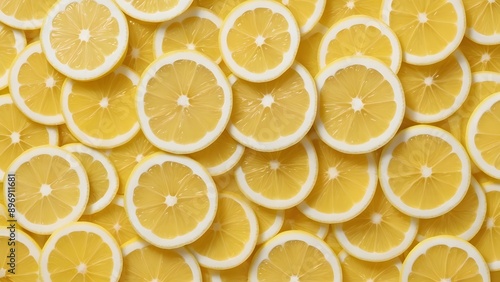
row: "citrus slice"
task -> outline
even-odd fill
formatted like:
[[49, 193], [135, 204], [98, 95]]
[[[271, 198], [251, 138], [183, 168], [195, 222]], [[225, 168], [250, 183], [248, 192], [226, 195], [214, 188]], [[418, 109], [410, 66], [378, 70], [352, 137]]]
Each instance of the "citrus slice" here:
[[338, 258], [328, 246], [325, 242], [313, 235], [303, 231], [286, 231], [277, 235], [264, 244], [256, 252], [252, 260], [249, 271], [249, 281], [329, 281], [338, 282], [342, 281], [342, 272]]
[[58, 125], [57, 128], [59, 136], [59, 146], [62, 146], [68, 144], [75, 143], [79, 143], [78, 139], [72, 135], [71, 131], [70, 131], [65, 123], [64, 124]]
[[22, 52], [26, 45], [26, 39], [23, 32], [16, 30], [4, 25], [0, 21], [0, 91], [8, 86], [8, 79], [11, 66], [15, 59], [18, 54]]
[[462, 51], [469, 62], [472, 72], [489, 71], [496, 72], [500, 72], [500, 46], [496, 45], [481, 45], [476, 43], [472, 41], [465, 37], [460, 45], [460, 50]]
[[253, 252], [257, 242], [259, 225], [256, 217], [251, 207], [247, 204], [245, 200], [236, 194], [225, 192], [219, 194], [219, 201], [215, 218], [210, 228], [197, 240], [188, 246], [201, 266], [213, 269], [227, 269], [235, 267], [243, 263]]
[[[15, 197], [16, 201], [16, 217], [20, 225], [27, 230], [39, 234], [50, 234], [55, 230], [71, 222], [76, 221], [84, 212], [89, 196], [89, 184], [85, 169], [78, 159], [70, 153], [58, 147], [48, 145], [32, 148], [24, 152], [11, 163], [7, 171], [16, 175]], [[4, 179], [4, 195], [7, 199], [8, 188], [7, 174]]]
[[67, 78], [62, 86], [61, 103], [63, 116], [70, 131], [81, 143], [94, 148], [109, 148], [116, 147], [125, 143], [132, 139], [140, 129], [138, 120], [135, 114], [135, 96], [139, 80], [139, 76], [132, 70], [125, 66], [121, 66], [113, 72], [97, 80], [89, 82], [78, 81]]
[[309, 33], [318, 22], [323, 14], [327, 0], [303, 0], [281, 1], [275, 0], [275, 1], [283, 3], [292, 13], [296, 20], [300, 30], [301, 36]]
[[499, 138], [500, 132], [500, 92], [487, 97], [481, 102], [472, 113], [467, 124], [466, 135], [466, 142], [467, 149], [471, 158], [478, 167], [485, 173], [493, 178], [500, 179], [500, 164], [499, 160], [500, 154], [500, 142]]
[[267, 82], [275, 79], [282, 75], [293, 63], [299, 46], [300, 38], [300, 33], [298, 25], [292, 13], [283, 4], [273, 1], [258, 0], [244, 2], [233, 9], [226, 17], [220, 31], [219, 42], [222, 58], [235, 75], [243, 79], [253, 82]]
[[61, 73], [75, 80], [93, 80], [103, 76], [113, 70], [125, 56], [129, 34], [126, 18], [117, 7], [114, 1], [98, 0], [61, 0], [49, 10], [40, 31], [40, 39], [43, 51], [51, 65]]
[[358, 259], [350, 255], [346, 251], [341, 251], [338, 255], [343, 273], [343, 282], [350, 282], [367, 281], [376, 282], [399, 282], [400, 272], [401, 274], [402, 262], [398, 257], [387, 261], [379, 262], [369, 262]]
[[370, 204], [361, 214], [347, 222], [340, 223], [335, 225], [335, 235], [340, 245], [351, 255], [359, 259], [372, 262], [378, 262], [392, 259], [402, 254], [411, 244], [414, 240], [416, 236], [418, 228], [418, 219], [405, 215], [392, 206], [385, 196], [380, 188], [377, 188], [375, 195]]
[[306, 216], [295, 207], [285, 210], [285, 213], [283, 225], [280, 231], [281, 232], [289, 230], [301, 230], [307, 232], [316, 236], [322, 239], [325, 238], [329, 230], [329, 225], [324, 223], [318, 222], [311, 219]]
[[189, 9], [181, 15], [169, 21], [167, 21], [159, 25], [154, 36], [154, 43], [153, 47], [156, 57], [160, 57], [162, 54], [178, 50], [195, 50], [206, 55], [213, 61], [217, 63], [221, 62], [221, 56], [218, 43], [219, 30], [222, 24], [222, 20], [214, 13], [207, 9], [197, 7]]
[[33, 30], [24, 30], [24, 35], [25, 33], [26, 40], [28, 44], [34, 43], [35, 41], [39, 41], [39, 39], [40, 29], [35, 29]]
[[145, 69], [154, 61], [155, 57], [154, 48], [154, 35], [158, 25], [153, 23], [147, 23], [135, 20], [136, 19], [128, 19], [129, 36], [127, 52], [124, 59], [123, 64], [131, 68], [139, 74], [142, 74]]
[[344, 18], [355, 15], [364, 15], [376, 18], [378, 18], [381, 11], [382, 4], [383, 0], [340, 0], [336, 1], [326, 1], [325, 9], [321, 18], [319, 22], [329, 28], [339, 21]]
[[103, 228], [95, 224], [86, 222], [76, 222], [65, 226], [52, 234], [44, 246], [41, 253], [40, 260], [40, 275], [43, 281], [69, 281], [73, 279], [83, 281], [118, 281], [122, 271], [123, 263], [122, 254], [118, 244], [111, 235]]
[[0, 243], [3, 247], [0, 250], [0, 274], [0, 278], [3, 281], [39, 281], [39, 266], [40, 248], [36, 242], [28, 235], [24, 232], [16, 228], [15, 229], [15, 236], [12, 241], [12, 232], [7, 228], [3, 227], [0, 231]]
[[230, 84], [219, 66], [207, 57], [196, 51], [176, 51], [162, 56], [153, 62], [144, 72], [141, 78], [136, 96], [139, 121], [146, 137], [152, 144], [165, 151], [173, 153], [191, 153], [202, 150], [215, 141], [223, 132], [229, 119], [232, 107], [232, 98]]
[[440, 128], [428, 125], [417, 125], [405, 129], [399, 132], [384, 149], [380, 158], [379, 167], [379, 178], [381, 186], [388, 199], [394, 206], [407, 215], [419, 218], [432, 218], [440, 216], [448, 212], [459, 204], [464, 197], [470, 184], [471, 174], [470, 160], [463, 146], [451, 134]]
[[202, 236], [209, 228], [215, 217], [217, 209], [217, 191], [214, 183], [207, 170], [195, 161], [187, 157], [170, 155], [163, 153], [155, 153], [145, 158], [136, 165], [129, 178], [125, 190], [125, 210], [136, 232], [149, 243], [162, 248], [176, 248], [193, 242]]
[[2, 192], [2, 197], [1, 195], [2, 201], [2, 203], [0, 203], [0, 226], [8, 226], [8, 220], [11, 219], [7, 209], [4, 202], [3, 191], [3, 182], [2, 184], [2, 188], [0, 192]]
[[62, 149], [69, 151], [81, 162], [87, 173], [90, 189], [88, 202], [84, 214], [93, 214], [102, 210], [111, 203], [117, 193], [118, 187], [118, 176], [116, 170], [110, 160], [105, 155], [98, 151], [78, 143], [64, 145]]
[[27, 46], [14, 62], [11, 69], [9, 79], [9, 89], [14, 102], [21, 112], [34, 121], [41, 124], [52, 125], [56, 125], [64, 123], [64, 119], [62, 115], [60, 102], [61, 90], [65, 77], [57, 71], [49, 64], [44, 55], [39, 41], [37, 41]]
[[2, 157], [0, 159], [0, 182], [2, 182], [8, 167], [14, 159], [22, 153], [30, 148], [42, 145], [58, 145], [58, 132], [56, 128], [42, 125], [33, 122], [23, 115], [13, 103], [12, 98], [8, 95], [0, 95], [0, 153]]
[[194, 0], [148, 0], [144, 1], [140, 0], [116, 0], [116, 2], [123, 12], [133, 18], [146, 22], [163, 22], [175, 18], [184, 12], [191, 4]]
[[464, 36], [466, 28], [464, 7], [461, 0], [438, 0], [430, 2], [415, 0], [384, 0], [382, 8], [382, 18], [394, 31], [397, 35], [401, 44], [403, 52], [403, 61], [415, 65], [426, 65], [436, 63], [448, 57], [458, 47]]
[[44, 248], [43, 247], [50, 236], [51, 235], [45, 235], [37, 234], [26, 230], [22, 230], [25, 231], [27, 235], [31, 237], [35, 242], [36, 243], [37, 243], [40, 248]]
[[286, 209], [297, 205], [301, 202], [308, 196], [315, 184], [318, 172], [318, 161], [314, 147], [308, 139], [304, 138], [301, 142], [291, 147], [281, 151], [273, 152], [258, 152], [247, 148], [241, 160], [235, 171], [235, 178], [241, 190], [245, 196], [257, 204], [272, 209]]
[[375, 57], [391, 68], [396, 74], [401, 66], [402, 57], [402, 53], [400, 44], [396, 35], [384, 22], [372, 17], [359, 15], [342, 19], [331, 27], [324, 36], [320, 44], [318, 52], [318, 56], [320, 68], [323, 68], [330, 63], [340, 58], [352, 56], [359, 56], [361, 55]]
[[238, 5], [248, 0], [194, 0], [193, 4], [197, 6], [202, 7], [208, 9], [212, 11], [222, 19], [224, 19], [230, 11]]
[[421, 123], [431, 123], [438, 122], [447, 118], [457, 111], [465, 101], [468, 95], [472, 81], [471, 69], [468, 62], [463, 53], [457, 50], [449, 57], [435, 64], [423, 66], [419, 66], [403, 63], [398, 75], [403, 87], [405, 93], [406, 109], [405, 115], [410, 120]]
[[230, 269], [224, 270], [217, 270], [207, 269], [209, 273], [210, 277], [202, 281], [209, 282], [223, 282], [248, 281], [248, 273], [252, 257], [250, 257], [244, 262], [236, 267]]
[[401, 279], [405, 281], [490, 281], [490, 277], [488, 267], [481, 255], [476, 248], [466, 241], [452, 236], [443, 235], [427, 239], [419, 243], [408, 255], [403, 263]]
[[125, 244], [122, 248], [124, 264], [123, 270], [120, 281], [129, 282], [142, 281], [140, 280], [169, 282], [184, 281], [201, 281], [201, 274], [200, 267], [192, 254], [184, 248], [178, 248], [171, 250], [160, 249], [141, 240], [136, 239]]
[[262, 83], [253, 83], [232, 76], [228, 77], [231, 82], [234, 102], [231, 116], [228, 126], [228, 130], [232, 137], [244, 146], [260, 151], [273, 151], [282, 150], [296, 144], [305, 136], [312, 126], [316, 115], [317, 101], [317, 93], [313, 78], [301, 64], [295, 64], [278, 78], [270, 82]]
[[308, 217], [316, 221], [326, 223], [334, 223], [343, 222], [352, 219], [363, 211], [369, 204], [375, 192], [378, 183], [377, 166], [373, 154], [364, 154], [354, 155], [341, 153], [332, 149], [318, 138], [311, 138], [318, 156], [319, 169], [317, 181], [313, 189], [307, 198], [297, 206]]
[[39, 29], [49, 10], [58, 0], [5, 0], [0, 3], [0, 21], [16, 29], [29, 30]]
[[496, 15], [500, 12], [500, 7], [496, 1], [464, 0], [463, 2], [466, 17], [467, 27], [465, 35], [470, 39], [479, 44], [491, 45], [500, 44], [500, 21]]
[[318, 112], [315, 124], [315, 129], [320, 138], [328, 145], [338, 151], [345, 153], [356, 154], [372, 152], [382, 147], [395, 135], [404, 117], [405, 105], [404, 93], [400, 82], [396, 75], [385, 65], [379, 60], [368, 57], [348, 57], [338, 60], [325, 68], [315, 77], [319, 94], [319, 103]]
[[318, 23], [312, 30], [302, 37], [296, 57], [296, 60], [306, 68], [313, 77], [320, 71], [320, 67], [318, 61], [318, 51], [321, 41], [323, 37], [326, 33], [328, 29], [323, 25]]

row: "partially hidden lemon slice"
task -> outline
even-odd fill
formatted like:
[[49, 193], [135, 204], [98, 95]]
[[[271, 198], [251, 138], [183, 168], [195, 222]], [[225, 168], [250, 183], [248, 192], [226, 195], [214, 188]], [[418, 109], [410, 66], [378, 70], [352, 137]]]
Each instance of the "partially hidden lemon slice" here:
[[229, 269], [223, 270], [219, 270], [205, 269], [209, 276], [202, 281], [207, 282], [223, 282], [244, 281], [248, 281], [248, 273], [252, 257], [250, 257], [244, 262], [236, 267]]
[[149, 243], [162, 248], [176, 248], [193, 242], [202, 236], [209, 228], [215, 217], [217, 209], [217, 190], [213, 181], [207, 170], [194, 160], [184, 156], [176, 156], [163, 153], [155, 153], [145, 158], [136, 165], [129, 178], [125, 190], [125, 210], [136, 232]]
[[402, 266], [402, 262], [398, 257], [387, 261], [379, 262], [369, 262], [358, 259], [350, 255], [346, 251], [341, 251], [338, 255], [341, 265], [343, 273], [343, 281], [346, 282], [369, 281], [376, 282], [399, 282]]
[[301, 230], [307, 232], [316, 236], [322, 239], [325, 238], [329, 230], [329, 225], [324, 223], [318, 222], [309, 218], [303, 214], [300, 210], [295, 207], [285, 210], [285, 213], [283, 225], [280, 231], [281, 232], [289, 230]]
[[131, 68], [139, 74], [142, 74], [145, 69], [155, 60], [154, 45], [154, 36], [159, 24], [142, 22], [134, 19], [128, 19], [129, 37], [127, 51], [124, 59], [123, 64]]
[[339, 21], [347, 17], [355, 15], [364, 15], [376, 18], [378, 18], [381, 11], [382, 5], [383, 0], [339, 0], [335, 1], [327, 0], [326, 3], [325, 9], [321, 18], [320, 23], [328, 27], [332, 26]]
[[193, 0], [145, 0], [147, 1], [139, 0], [115, 0], [118, 5], [123, 12], [133, 18], [146, 22], [163, 22], [172, 19], [181, 14], [190, 6]]
[[59, 137], [59, 146], [61, 146], [72, 143], [79, 143], [78, 139], [75, 137], [73, 135], [65, 123], [62, 124], [57, 126], [57, 129]]
[[39, 29], [49, 10], [58, 0], [5, 0], [0, 3], [0, 21], [14, 28], [24, 30], [32, 30]]
[[334, 253], [338, 255], [342, 250], [343, 252], [343, 248], [340, 244], [335, 236], [335, 230], [332, 225], [332, 227], [330, 227], [326, 237], [325, 236], [324, 240], [328, 245], [334, 252]]
[[295, 1], [297, 0], [288, 1], [290, 0], [283, 1], [275, 0], [275, 1], [283, 3], [292, 13], [295, 18], [300, 29], [301, 35], [305, 35], [310, 32], [319, 21], [324, 11], [327, 0], [303, 0]]
[[477, 43], [488, 45], [500, 44], [500, 21], [497, 15], [500, 13], [500, 5], [495, 1], [487, 0], [489, 1], [473, 0], [464, 0], [463, 3], [465, 10], [467, 26], [466, 32], [466, 36]]
[[197, 6], [209, 9], [219, 16], [222, 19], [224, 19], [230, 11], [238, 5], [248, 0], [194, 0], [193, 4]]
[[18, 229], [15, 230], [15, 237], [13, 238], [10, 230], [3, 225], [0, 231], [0, 244], [5, 247], [0, 248], [0, 262], [2, 266], [0, 269], [0, 279], [7, 282], [14, 281], [22, 281], [31, 282], [40, 281], [39, 268], [40, 248], [36, 242], [28, 235], [24, 232]]
[[459, 47], [459, 48], [464, 54], [468, 61], [470, 65], [472, 72], [489, 71], [496, 72], [500, 72], [500, 46], [496, 45], [484, 45], [478, 44], [465, 37]]
[[11, 66], [18, 54], [22, 52], [26, 45], [26, 39], [24, 33], [18, 30], [13, 29], [5, 25], [0, 22], [0, 90], [7, 88], [8, 84], [8, 79]]
[[326, 27], [318, 23], [311, 31], [302, 37], [296, 57], [296, 60], [306, 68], [313, 77], [317, 75], [321, 68], [318, 61], [318, 50], [323, 37], [328, 30]]

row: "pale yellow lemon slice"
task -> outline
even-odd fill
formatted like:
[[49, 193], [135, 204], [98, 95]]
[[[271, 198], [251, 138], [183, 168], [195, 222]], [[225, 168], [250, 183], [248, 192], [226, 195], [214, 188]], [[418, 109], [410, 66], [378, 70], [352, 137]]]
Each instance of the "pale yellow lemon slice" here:
[[28, 30], [32, 30], [40, 28], [44, 19], [45, 19], [50, 8], [57, 2], [57, 0], [5, 0], [0, 3], [0, 21], [8, 25], [17, 29]]
[[465, 37], [459, 47], [459, 48], [464, 54], [468, 61], [470, 65], [472, 72], [489, 71], [496, 72], [500, 72], [500, 46], [496, 45], [484, 45], [478, 44]]
[[341, 251], [338, 255], [341, 265], [343, 273], [343, 281], [346, 282], [369, 281], [374, 282], [399, 282], [402, 266], [402, 262], [398, 257], [387, 261], [379, 262], [369, 262], [358, 259], [350, 255], [346, 251]]
[[16, 228], [13, 239], [11, 231], [4, 226], [0, 230], [0, 243], [3, 247], [0, 250], [0, 280], [8, 282], [12, 281], [15, 282], [19, 281], [32, 282], [40, 281], [39, 268], [40, 248], [36, 242], [28, 235], [24, 232]]
[[219, 16], [222, 19], [224, 19], [230, 11], [238, 5], [248, 0], [194, 0], [193, 4], [197, 5], [197, 6], [209, 9]]
[[116, 2], [122, 11], [128, 15], [136, 19], [147, 22], [163, 22], [175, 18], [184, 12], [191, 4], [194, 0], [123, 0], [116, 0]]
[[382, 5], [383, 0], [339, 0], [335, 1], [329, 0], [326, 3], [325, 9], [321, 18], [319, 22], [327, 27], [331, 27], [333, 25], [337, 22], [344, 18], [355, 15], [364, 15], [376, 18], [378, 18], [381, 11]]
[[142, 22], [134, 19], [128, 19], [129, 37], [127, 51], [124, 59], [123, 64], [131, 68], [139, 74], [142, 74], [145, 69], [155, 60], [154, 45], [154, 37], [158, 24]]
[[500, 13], [500, 6], [498, 2], [491, 0], [484, 1], [478, 0], [464, 0], [463, 3], [465, 10], [467, 25], [466, 36], [470, 39], [480, 44], [491, 45], [500, 44], [500, 21], [497, 15]]
[[13, 29], [5, 25], [0, 22], [0, 90], [7, 88], [8, 84], [8, 79], [11, 66], [15, 59], [18, 54], [22, 52], [26, 45], [26, 39], [24, 33], [18, 30]]
[[307, 232], [316, 236], [322, 239], [325, 238], [329, 230], [329, 225], [324, 223], [318, 222], [309, 218], [303, 214], [300, 210], [295, 207], [285, 210], [285, 213], [283, 225], [280, 231], [281, 232], [289, 230], [301, 230]]
[[287, 0], [283, 1], [279, 0], [275, 0], [275, 1], [283, 3], [292, 13], [296, 20], [300, 29], [301, 35], [305, 35], [310, 32], [313, 28], [319, 21], [324, 11], [327, 0]]
[[317, 75], [320, 70], [318, 59], [318, 50], [323, 37], [328, 30], [326, 27], [318, 23], [312, 30], [302, 37], [300, 43], [298, 51], [296, 56], [296, 60], [306, 68], [313, 77]]

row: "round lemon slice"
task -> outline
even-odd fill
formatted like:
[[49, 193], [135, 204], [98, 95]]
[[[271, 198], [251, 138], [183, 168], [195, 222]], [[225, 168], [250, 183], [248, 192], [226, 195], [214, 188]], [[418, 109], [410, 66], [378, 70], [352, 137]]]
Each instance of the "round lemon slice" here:
[[222, 71], [215, 62], [197, 51], [175, 51], [162, 56], [153, 62], [144, 72], [138, 87], [136, 99], [138, 115], [142, 130], [147, 138], [152, 144], [165, 151], [173, 153], [192, 153], [202, 150], [215, 141], [223, 132], [228, 122], [232, 107], [232, 98], [230, 84]]
[[5, 25], [0, 22], [0, 90], [5, 88], [9, 85], [8, 79], [11, 66], [15, 59], [18, 54], [22, 52], [26, 45], [26, 39], [24, 33], [18, 30], [13, 29]]
[[220, 282], [243, 281], [248, 281], [248, 273], [251, 261], [251, 257], [244, 262], [236, 267], [229, 269], [225, 270], [221, 270], [205, 269], [208, 277], [204, 277], [203, 281], [210, 282]]
[[302, 37], [296, 57], [296, 60], [306, 68], [313, 77], [317, 75], [321, 68], [320, 68], [318, 60], [318, 50], [322, 39], [328, 30], [326, 27], [318, 23], [312, 30]]
[[304, 215], [300, 210], [295, 207], [285, 210], [285, 213], [283, 225], [280, 231], [281, 232], [289, 230], [301, 230], [307, 232], [316, 236], [322, 239], [326, 237], [329, 230], [329, 225], [324, 223], [318, 222], [311, 219]]
[[182, 14], [191, 4], [194, 0], [148, 0], [144, 1], [140, 0], [116, 0], [116, 2], [123, 12], [131, 17], [146, 22], [163, 22], [174, 18]]
[[332, 26], [339, 21], [347, 17], [355, 15], [363, 15], [378, 18], [380, 15], [383, 0], [339, 0], [335, 1], [326, 1], [325, 9], [321, 18], [320, 23], [328, 27]]
[[309, 33], [319, 21], [324, 11], [327, 0], [303, 0], [299, 1], [276, 1], [283, 3], [292, 13], [296, 20], [300, 30], [301, 35], [305, 35]]
[[489, 45], [500, 44], [500, 21], [497, 16], [500, 11], [500, 7], [496, 1], [464, 0], [463, 4], [465, 8], [467, 27], [465, 35], [470, 39], [480, 44]]
[[14, 28], [24, 30], [32, 30], [39, 29], [49, 10], [58, 0], [5, 0], [0, 3], [0, 21]]
[[123, 64], [131, 68], [139, 74], [142, 74], [145, 69], [155, 60], [154, 45], [154, 37], [158, 24], [154, 23], [147, 23], [132, 19], [128, 19], [129, 37], [127, 51], [124, 59]]
[[39, 268], [40, 248], [36, 242], [28, 235], [24, 232], [16, 228], [14, 238], [12, 238], [12, 234], [10, 230], [4, 226], [0, 230], [0, 244], [5, 247], [0, 248], [0, 262], [2, 267], [0, 267], [0, 278], [3, 281], [40, 281], [39, 272]]
[[462, 51], [469, 62], [472, 72], [489, 71], [496, 72], [500, 72], [500, 46], [496, 45], [484, 45], [478, 44], [474, 42], [467, 38], [464, 38], [458, 49]]
[[398, 257], [391, 260], [380, 262], [369, 262], [358, 259], [350, 255], [346, 251], [341, 251], [338, 255], [343, 273], [343, 281], [346, 282], [369, 281], [374, 282], [399, 282], [402, 266], [402, 262]]
[[137, 233], [148, 242], [160, 248], [176, 248], [193, 242], [199, 238], [208, 230], [216, 215], [218, 194], [215, 185], [207, 170], [195, 161], [187, 157], [170, 155], [163, 153], [155, 153], [145, 158], [136, 165], [129, 178], [125, 190], [125, 209], [132, 224]]
[[61, 0], [49, 10], [40, 31], [40, 39], [43, 51], [47, 59], [53, 67], [66, 76], [76, 80], [94, 80], [112, 71], [124, 57], [126, 51], [129, 34], [126, 18], [113, 1], [99, 0]]
[[222, 58], [231, 71], [240, 78], [253, 82], [266, 82], [278, 78], [293, 64], [300, 42], [300, 33], [298, 24], [292, 13], [283, 4], [273, 1], [258, 0], [244, 2], [233, 9], [226, 17], [220, 31], [219, 42]]

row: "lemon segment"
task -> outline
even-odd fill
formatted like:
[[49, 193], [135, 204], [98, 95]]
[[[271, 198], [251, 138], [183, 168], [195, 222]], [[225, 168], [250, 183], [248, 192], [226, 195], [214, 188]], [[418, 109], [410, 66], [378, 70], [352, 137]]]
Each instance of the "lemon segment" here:
[[296, 207], [285, 210], [284, 221], [280, 232], [291, 230], [299, 230], [307, 232], [316, 236], [322, 239], [325, 238], [329, 230], [329, 225], [327, 224], [315, 221], [309, 218], [305, 215], [298, 209]]
[[481, 45], [474, 42], [467, 38], [464, 38], [459, 48], [464, 54], [468, 61], [470, 65], [472, 72], [489, 71], [496, 72], [500, 72], [500, 46], [496, 45]]
[[479, 44], [489, 45], [500, 44], [500, 21], [497, 16], [500, 11], [500, 6], [496, 1], [464, 0], [463, 3], [465, 10], [467, 26], [466, 33], [465, 35], [470, 39]]
[[139, 0], [115, 0], [116, 3], [124, 13], [136, 19], [146, 22], [153, 22], [157, 23], [166, 21], [174, 18], [182, 14], [191, 4], [194, 0], [145, 0], [147, 1]]
[[24, 30], [32, 30], [39, 29], [50, 8], [58, 1], [56, 0], [5, 0], [0, 3], [0, 22], [1, 22], [14, 28]]
[[324, 11], [327, 0], [299, 0], [283, 1], [275, 0], [275, 1], [283, 3], [292, 13], [296, 20], [300, 30], [301, 35], [305, 35], [309, 33], [319, 21]]
[[[2, 266], [0, 269], [0, 278], [4, 281], [22, 281], [31, 282], [40, 281], [39, 268], [39, 259], [41, 250], [37, 243], [28, 235], [24, 232], [16, 228], [14, 240], [10, 240], [12, 235], [4, 225], [0, 231], [0, 242], [4, 247], [0, 249], [0, 262]], [[14, 256], [14, 262], [10, 264], [12, 262], [10, 257]], [[13, 274], [9, 269], [15, 272]]]
[[[5, 25], [0, 22], [0, 90], [7, 88], [8, 84], [8, 79], [12, 63], [13, 63], [17, 55], [22, 52], [26, 45], [26, 39], [24, 33], [18, 30], [13, 29]], [[1, 15], [1, 9], [0, 12]]]
[[127, 51], [124, 59], [123, 64], [131, 68], [140, 75], [155, 59], [154, 46], [154, 36], [159, 24], [142, 22], [134, 19], [128, 19], [129, 37]]
[[319, 22], [329, 28], [341, 20], [347, 17], [357, 15], [364, 15], [376, 18], [378, 18], [381, 11], [382, 5], [383, 0], [340, 0], [336, 1], [326, 1], [325, 9], [321, 18]]
[[297, 62], [303, 65], [313, 77], [317, 75], [321, 68], [318, 61], [318, 53], [319, 47], [323, 37], [328, 30], [326, 27], [318, 23], [312, 30], [302, 37], [296, 57]]
[[343, 275], [343, 281], [348, 282], [366, 281], [379, 282], [399, 282], [400, 272], [401, 274], [402, 262], [398, 257], [391, 260], [380, 262], [369, 262], [357, 259], [344, 251], [341, 251], [338, 255], [342, 267]]

